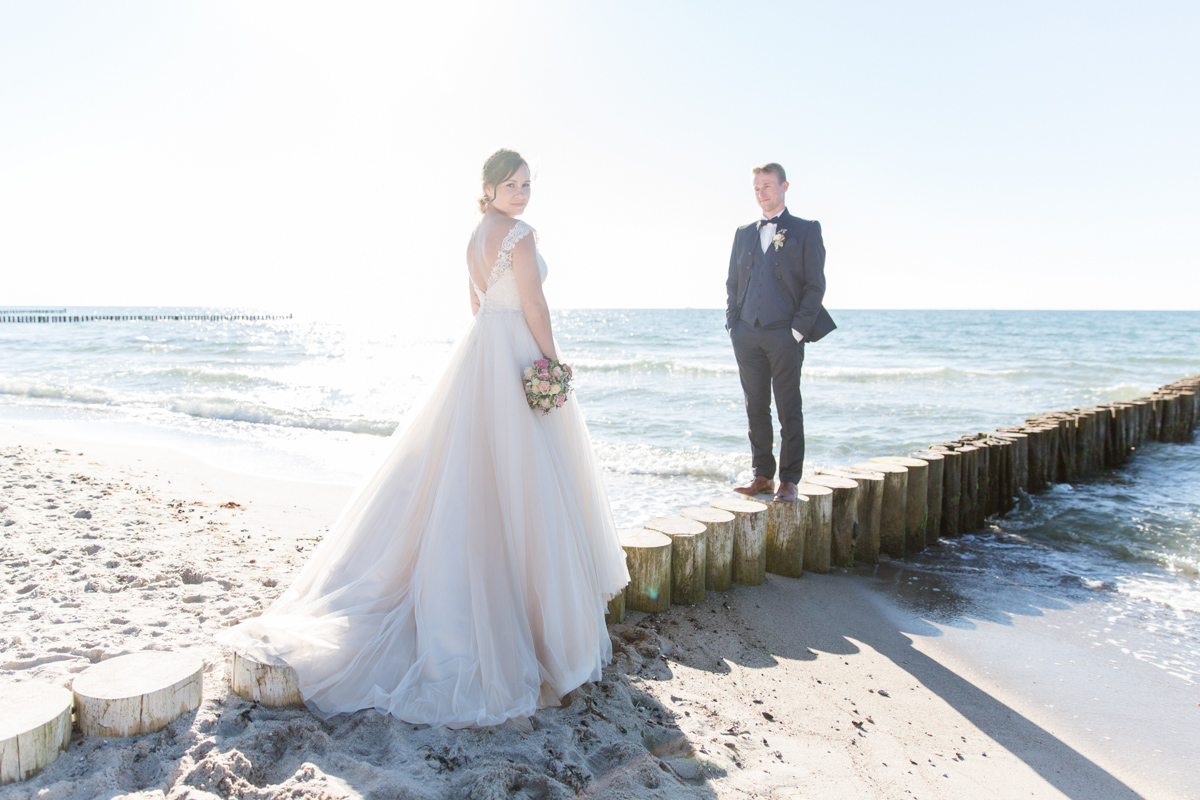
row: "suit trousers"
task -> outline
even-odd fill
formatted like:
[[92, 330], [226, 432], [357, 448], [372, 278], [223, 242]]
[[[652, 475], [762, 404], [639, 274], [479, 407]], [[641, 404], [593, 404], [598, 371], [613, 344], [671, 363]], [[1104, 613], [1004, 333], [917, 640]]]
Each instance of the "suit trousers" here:
[[776, 408], [781, 427], [781, 446], [779, 464], [779, 481], [798, 483], [801, 477], [804, 458], [804, 434], [800, 380], [805, 344], [796, 341], [789, 326], [761, 328], [739, 319], [731, 329], [731, 337], [745, 399], [754, 474], [774, 480], [776, 472], [776, 462], [773, 452], [773, 428], [770, 403], [773, 388]]

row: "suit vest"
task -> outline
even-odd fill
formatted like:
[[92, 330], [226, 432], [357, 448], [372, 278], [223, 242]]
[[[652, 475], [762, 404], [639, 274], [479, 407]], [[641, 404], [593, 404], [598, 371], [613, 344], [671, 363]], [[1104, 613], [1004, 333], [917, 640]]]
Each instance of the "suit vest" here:
[[752, 325], [763, 327], [774, 326], [779, 327], [781, 323], [790, 323], [794, 315], [791, 301], [775, 274], [776, 251], [773, 243], [769, 241], [767, 251], [763, 252], [760, 243], [760, 234], [756, 231], [754, 237], [751, 276], [740, 315], [740, 319]]

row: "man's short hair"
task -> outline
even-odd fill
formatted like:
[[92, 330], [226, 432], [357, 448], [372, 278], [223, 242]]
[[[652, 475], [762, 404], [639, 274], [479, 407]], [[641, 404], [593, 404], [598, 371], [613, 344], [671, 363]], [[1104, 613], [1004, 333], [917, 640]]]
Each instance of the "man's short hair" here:
[[786, 182], [786, 174], [784, 168], [779, 164], [775, 162], [769, 162], [752, 168], [753, 174], [757, 175], [763, 173], [770, 173], [776, 176], [780, 183]]

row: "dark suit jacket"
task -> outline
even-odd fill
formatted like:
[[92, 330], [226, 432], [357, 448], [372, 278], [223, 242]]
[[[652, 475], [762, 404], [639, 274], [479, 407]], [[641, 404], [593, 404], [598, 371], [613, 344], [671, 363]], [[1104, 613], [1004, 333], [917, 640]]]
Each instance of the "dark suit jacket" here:
[[[783, 248], [768, 251], [778, 284], [790, 301], [793, 312], [791, 327], [802, 335], [805, 342], [817, 341], [837, 327], [822, 304], [825, 287], [824, 267], [825, 253], [819, 222], [804, 220], [793, 216], [784, 209], [776, 232], [785, 231]], [[727, 283], [727, 328], [732, 328], [738, 319], [747, 293], [755, 247], [761, 249], [759, 230], [756, 222], [741, 227], [736, 231], [730, 262]]]

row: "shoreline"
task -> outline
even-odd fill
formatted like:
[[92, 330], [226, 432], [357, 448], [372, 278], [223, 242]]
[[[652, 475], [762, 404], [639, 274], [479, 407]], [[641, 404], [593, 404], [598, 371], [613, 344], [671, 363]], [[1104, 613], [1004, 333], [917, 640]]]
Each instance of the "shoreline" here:
[[[1006, 649], [1036, 643], [1041, 657], [1050, 654], [1047, 636], [1073, 609], [1067, 604], [996, 597], [991, 610], [1037, 609], [1004, 625], [963, 615], [936, 623], [906, 607], [896, 574], [911, 567], [903, 563], [792, 580], [769, 574], [766, 585], [710, 594], [702, 604], [648, 616], [631, 611], [625, 624], [610, 627], [618, 645], [603, 682], [573, 691], [567, 708], [539, 710], [532, 735], [505, 728], [455, 732], [411, 726], [368, 710], [327, 725], [301, 709], [269, 710], [243, 701], [228, 691], [224, 653], [210, 639], [221, 626], [255, 613], [288, 585], [318, 533], [333, 521], [351, 489], [237, 475], [168, 450], [43, 439], [0, 426], [0, 466], [5, 471], [0, 548], [5, 579], [0, 600], [14, 611], [0, 641], [0, 681], [39, 680], [62, 684], [94, 661], [147, 648], [194, 649], [205, 659], [205, 698], [200, 708], [157, 733], [126, 740], [76, 738], [59, 760], [27, 781], [0, 787], [0, 798], [114, 796], [204, 798], [232, 796], [219, 783], [257, 797], [365, 797], [387, 785], [401, 797], [435, 797], [508, 785], [541, 786], [545, 796], [636, 797], [792, 797], [854, 792], [859, 796], [1184, 797], [1193, 791], [1186, 764], [1173, 763], [1174, 776], [1144, 754], [1162, 742], [1105, 744], [1080, 733], [1085, 725], [1138, 726], [1177, 748], [1163, 756], [1179, 763], [1196, 731], [1197, 706], [1180, 710], [1176, 729], [1163, 724], [1161, 706], [1129, 702], [1114, 715], [1094, 711], [1073, 726], [1072, 711], [1038, 711], [1054, 681], [1077, 681], [1094, 663], [1067, 672], [1006, 657]], [[271, 738], [281, 731], [299, 746], [279, 752]], [[1043, 688], [1022, 687], [1021, 671], [1030, 669]], [[1116, 694], [1146, 678], [1130, 669]], [[1078, 646], [1056, 643], [1070, 655]]]

